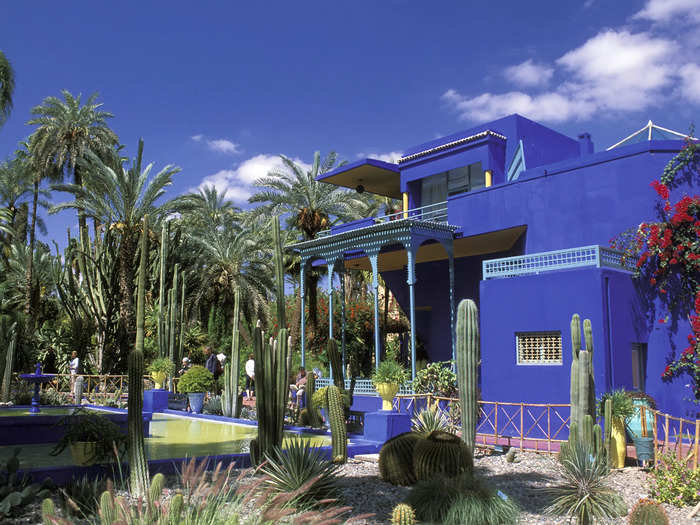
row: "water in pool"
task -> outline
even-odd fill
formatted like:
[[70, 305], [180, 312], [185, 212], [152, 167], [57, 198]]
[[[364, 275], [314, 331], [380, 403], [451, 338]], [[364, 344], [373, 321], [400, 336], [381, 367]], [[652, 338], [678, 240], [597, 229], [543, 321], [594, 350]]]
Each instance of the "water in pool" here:
[[[257, 435], [257, 428], [253, 426], [155, 413], [150, 425], [150, 434], [145, 441], [147, 458], [152, 459], [163, 459], [239, 453], [248, 453], [249, 443]], [[17, 446], [22, 449], [19, 456], [21, 468], [73, 465], [73, 461], [68, 449], [56, 457], [48, 454], [54, 445], [44, 444], [41, 445], [0, 446], [0, 461], [6, 461]], [[330, 446], [330, 437], [307, 434], [300, 434], [304, 439], [308, 439], [313, 446]], [[291, 436], [296, 434], [287, 433], [286, 436]]]

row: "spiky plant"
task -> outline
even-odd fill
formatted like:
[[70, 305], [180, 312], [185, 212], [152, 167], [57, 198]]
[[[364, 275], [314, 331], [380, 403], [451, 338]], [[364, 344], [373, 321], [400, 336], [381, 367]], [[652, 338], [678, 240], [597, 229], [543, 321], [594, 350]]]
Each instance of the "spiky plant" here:
[[313, 447], [308, 443], [299, 438], [294, 438], [285, 442], [287, 446], [286, 449], [274, 448], [271, 453], [264, 454], [267, 460], [259, 469], [266, 477], [264, 481], [264, 487], [277, 494], [295, 491], [306, 485], [312, 480], [313, 482], [300, 497], [298, 503], [313, 503], [328, 499], [338, 497], [337, 474], [340, 466], [326, 460], [320, 448]]
[[607, 459], [604, 454], [595, 454], [590, 446], [584, 441], [577, 441], [570, 443], [566, 455], [560, 456], [560, 468], [561, 474], [565, 480], [563, 484], [550, 490], [555, 501], [545, 510], [549, 514], [555, 516], [568, 516], [576, 519], [579, 525], [588, 525], [598, 520], [618, 517], [628, 512], [618, 493], [604, 483], [609, 471], [607, 464]]
[[426, 436], [435, 431], [453, 432], [454, 429], [449, 417], [440, 407], [436, 407], [427, 408], [422, 410], [412, 418], [411, 423], [413, 432], [419, 433]]

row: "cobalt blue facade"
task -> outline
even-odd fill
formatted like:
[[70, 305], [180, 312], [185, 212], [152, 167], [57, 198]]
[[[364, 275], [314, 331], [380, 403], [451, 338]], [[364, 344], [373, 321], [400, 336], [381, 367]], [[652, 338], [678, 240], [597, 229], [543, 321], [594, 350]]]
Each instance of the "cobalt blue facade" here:
[[[593, 326], [595, 379], [598, 393], [618, 387], [642, 388], [659, 401], [660, 408], [677, 415], [695, 417], [696, 411], [687, 379], [680, 378], [669, 384], [660, 380], [664, 367], [684, 349], [689, 327], [681, 312], [671, 312], [675, 322], [659, 326], [658, 319], [666, 315], [644, 285], [621, 266], [598, 264], [545, 268], [537, 272], [516, 272], [506, 277], [483, 276], [483, 261], [589, 246], [607, 246], [613, 237], [643, 221], [656, 221], [656, 195], [649, 182], [659, 178], [669, 160], [683, 148], [683, 140], [650, 140], [595, 153], [587, 133], [575, 140], [518, 115], [514, 115], [406, 150], [396, 165], [356, 163], [320, 177], [324, 182], [354, 188], [360, 185], [381, 194], [404, 199], [405, 220], [412, 215], [407, 211], [431, 204], [444, 188], [426, 184], [425, 178], [447, 173], [439, 182], [447, 187], [444, 222], [456, 227], [451, 255], [446, 244], [424, 239], [415, 256], [414, 329], [419, 343], [431, 361], [443, 361], [452, 358], [449, 265], [454, 264], [453, 300], [474, 299], [480, 308], [482, 363], [480, 368], [483, 400], [568, 403], [571, 348], [569, 324], [573, 312], [591, 320]], [[401, 261], [402, 246], [384, 246], [379, 254], [379, 271], [407, 315], [410, 308], [406, 263], [411, 277], [411, 259]], [[531, 349], [522, 354], [518, 341], [549, 341], [559, 333], [561, 344], [559, 359], [536, 361]], [[484, 174], [482, 183], [461, 182], [465, 167]], [[355, 225], [358, 242], [374, 231], [367, 221]], [[347, 267], [362, 267], [361, 263], [347, 256]], [[331, 243], [336, 229], [324, 242]]]

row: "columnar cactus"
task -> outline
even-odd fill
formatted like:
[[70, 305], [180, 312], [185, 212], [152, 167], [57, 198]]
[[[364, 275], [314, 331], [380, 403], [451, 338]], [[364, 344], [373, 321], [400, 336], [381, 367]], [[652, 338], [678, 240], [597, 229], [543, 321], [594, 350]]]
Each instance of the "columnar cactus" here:
[[413, 466], [413, 453], [417, 442], [423, 438], [420, 434], [413, 432], [408, 432], [396, 436], [385, 442], [380, 451], [378, 463], [379, 471], [381, 479], [395, 485], [401, 485], [405, 486], [414, 484], [417, 480]]
[[148, 219], [146, 215], [143, 220], [143, 228], [140, 245], [140, 262], [138, 278], [137, 299], [137, 314], [136, 321], [137, 327], [135, 347], [128, 357], [129, 392], [128, 399], [128, 425], [129, 447], [130, 486], [132, 494], [137, 498], [145, 496], [148, 485], [148, 466], [145, 453], [142, 416], [143, 404], [144, 344], [145, 306], [145, 289], [148, 253]]
[[473, 456], [474, 451], [478, 411], [478, 366], [480, 351], [478, 311], [475, 302], [469, 299], [460, 301], [458, 308], [456, 334], [456, 368], [462, 419], [462, 438]]
[[55, 505], [52, 499], [47, 498], [42, 501], [41, 507], [42, 521], [42, 525], [51, 525], [55, 522], [53, 520], [56, 516], [55, 509]]
[[421, 439], [416, 443], [413, 454], [413, 467], [418, 480], [428, 480], [440, 475], [450, 477], [454, 477], [473, 470], [473, 450], [455, 435], [447, 432], [439, 431], [434, 431], [427, 438]]
[[239, 323], [240, 319], [240, 291], [236, 290], [234, 296], [234, 310], [232, 322], [232, 335], [231, 354], [230, 365], [228, 362], [224, 368], [224, 386], [222, 396], [222, 405], [223, 415], [227, 417], [237, 417], [240, 415], [239, 392], [239, 379], [240, 357], [239, 349], [240, 343]]
[[282, 445], [284, 417], [288, 396], [288, 372], [287, 368], [288, 338], [286, 323], [284, 296], [284, 273], [279, 221], [279, 217], [275, 217], [273, 228], [275, 251], [274, 259], [277, 288], [277, 305], [278, 321], [280, 328], [275, 339], [270, 338], [271, 343], [265, 343], [260, 326], [255, 329], [254, 340], [255, 375], [256, 383], [256, 406], [258, 414], [258, 432], [259, 458], [265, 457], [266, 453], [271, 454], [273, 449]]
[[320, 428], [321, 426], [318, 410], [313, 401], [313, 395], [315, 392], [315, 374], [312, 372], [307, 373], [307, 380], [305, 392], [305, 398], [308, 421], [309, 425], [314, 428]]
[[347, 460], [347, 430], [346, 426], [344, 404], [342, 391], [334, 385], [327, 387], [327, 395], [329, 419], [332, 437], [332, 459], [334, 463], [345, 463]]
[[166, 286], [165, 281], [168, 238], [168, 231], [169, 225], [168, 221], [163, 221], [161, 235], [161, 241], [159, 261], [160, 269], [159, 303], [158, 322], [158, 332], [159, 356], [164, 357], [169, 347], [167, 336], [167, 316], [165, 310], [165, 290]]
[[613, 456], [612, 445], [612, 399], [606, 399], [604, 407], [604, 420], [605, 428], [604, 441], [604, 447], [606, 455], [610, 464]]
[[[588, 414], [595, 420], [595, 387], [593, 371], [593, 345], [592, 328], [590, 320], [584, 320], [584, 333], [586, 348], [581, 348], [580, 318], [578, 314], [573, 314], [571, 322], [572, 356], [570, 393], [571, 411], [570, 423], [576, 423], [579, 433], [584, 429], [583, 418]], [[579, 438], [584, 437], [579, 434]]]
[[172, 289], [169, 292], [169, 313], [170, 315], [168, 329], [168, 353], [170, 360], [177, 366], [179, 364], [176, 360], [176, 327], [178, 311], [177, 305], [178, 297], [179, 267], [179, 263], [174, 265]]
[[397, 505], [392, 512], [392, 519], [391, 521], [392, 525], [414, 525], [416, 522], [415, 512], [411, 506], [407, 504], [402, 503]]
[[11, 335], [6, 355], [6, 361], [3, 376], [0, 399], [4, 402], [9, 402], [10, 390], [13, 368], [14, 358], [17, 344], [18, 334], [17, 324], [15, 321], [10, 328]]
[[342, 366], [342, 357], [338, 347], [337, 342], [333, 339], [329, 339], [327, 346], [327, 356], [332, 370], [333, 382], [339, 389], [343, 390], [345, 389], [344, 378], [344, 372]]

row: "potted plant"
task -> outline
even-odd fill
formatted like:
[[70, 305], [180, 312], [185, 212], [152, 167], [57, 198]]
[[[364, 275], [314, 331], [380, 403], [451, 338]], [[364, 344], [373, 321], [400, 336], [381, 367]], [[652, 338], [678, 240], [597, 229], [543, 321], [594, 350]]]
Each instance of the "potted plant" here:
[[654, 432], [655, 419], [654, 412], [657, 408], [654, 398], [643, 392], [639, 391], [633, 391], [628, 393], [632, 400], [634, 405], [634, 414], [627, 423], [627, 428], [633, 440], [635, 447], [637, 461], [641, 462], [653, 460], [654, 456], [653, 434]]
[[214, 376], [204, 366], [196, 365], [190, 368], [180, 379], [178, 383], [178, 388], [179, 392], [188, 394], [190, 406], [194, 413], [201, 413], [206, 392], [211, 390], [214, 383]]
[[392, 359], [386, 359], [379, 364], [372, 376], [372, 382], [375, 387], [383, 400], [382, 410], [393, 410], [392, 402], [401, 385], [406, 381], [407, 377], [406, 371], [399, 363]]
[[118, 425], [103, 415], [95, 412], [77, 408], [73, 413], [60, 420], [58, 425], [63, 427], [64, 435], [49, 454], [56, 456], [69, 448], [74, 461], [78, 466], [87, 466], [99, 462], [105, 462], [115, 459], [115, 449], [120, 456], [126, 451], [127, 437]]
[[171, 377], [175, 372], [175, 364], [168, 358], [162, 357], [164, 358], [158, 358], [151, 362], [147, 369], [150, 373], [155, 385], [155, 389], [162, 389], [164, 383], [167, 377]]
[[608, 398], [612, 400], [612, 422], [605, 421], [605, 425], [611, 424], [611, 456], [610, 460], [613, 468], [623, 468], [626, 455], [626, 442], [625, 425], [634, 414], [635, 410], [632, 399], [624, 389], [618, 389], [611, 392], [604, 393], [598, 401], [598, 414], [602, 416], [604, 413], [605, 402]]

